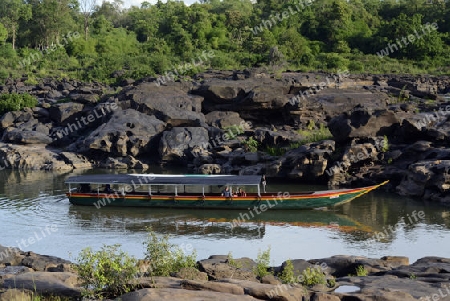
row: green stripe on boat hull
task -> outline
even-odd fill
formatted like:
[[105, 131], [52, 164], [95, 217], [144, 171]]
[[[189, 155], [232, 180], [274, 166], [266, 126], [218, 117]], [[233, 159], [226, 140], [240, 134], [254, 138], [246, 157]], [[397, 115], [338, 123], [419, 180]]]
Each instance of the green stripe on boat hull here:
[[156, 196], [148, 197], [141, 196], [137, 197], [133, 196], [129, 196], [116, 198], [109, 198], [101, 194], [98, 196], [80, 196], [73, 194], [69, 196], [69, 200], [72, 204], [94, 206], [98, 208], [105, 206], [140, 207], [156, 207], [179, 208], [205, 208], [228, 209], [247, 209], [256, 206], [264, 211], [268, 209], [306, 209], [324, 207], [329, 207], [343, 204], [367, 192], [360, 190], [352, 193], [342, 194], [338, 196], [309, 197], [299, 198], [292, 197], [285, 199], [273, 197], [259, 199], [253, 198], [232, 198], [217, 197], [207, 198], [203, 201], [201, 197], [182, 197], [174, 199], [173, 197], [166, 197], [162, 199]]

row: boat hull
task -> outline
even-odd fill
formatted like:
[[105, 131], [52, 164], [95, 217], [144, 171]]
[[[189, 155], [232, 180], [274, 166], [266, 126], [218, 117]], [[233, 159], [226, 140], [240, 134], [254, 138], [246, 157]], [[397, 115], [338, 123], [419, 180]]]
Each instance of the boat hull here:
[[104, 193], [67, 193], [70, 203], [77, 205], [94, 206], [98, 208], [106, 206], [131, 207], [190, 208], [221, 209], [244, 209], [255, 208], [263, 211], [277, 209], [307, 209], [325, 207], [332, 207], [344, 204], [386, 183], [386, 182], [377, 185], [354, 189], [346, 189], [309, 193], [287, 194], [269, 194], [271, 193], [262, 194], [260, 198], [256, 195], [252, 195], [244, 197], [227, 197], [208, 195], [205, 196], [183, 195], [176, 196], [172, 195], [145, 195], [131, 194], [121, 195], [117, 193], [108, 194]]

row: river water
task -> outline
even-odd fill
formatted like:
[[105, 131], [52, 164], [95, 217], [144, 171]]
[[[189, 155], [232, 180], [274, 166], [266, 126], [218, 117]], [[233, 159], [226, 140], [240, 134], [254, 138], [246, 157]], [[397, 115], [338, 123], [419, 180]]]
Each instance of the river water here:
[[[67, 188], [63, 181], [75, 173], [61, 173], [38, 171], [20, 171], [2, 170], [0, 174], [0, 244], [38, 253], [57, 256], [71, 260], [85, 247], [99, 248], [104, 244], [121, 244], [123, 250], [139, 258], [144, 256], [143, 243], [147, 236], [146, 227], [151, 226], [157, 233], [170, 235], [170, 241], [188, 252], [192, 249], [196, 249], [199, 260], [214, 254], [227, 254], [231, 252], [234, 258], [245, 256], [255, 259], [259, 251], [266, 251], [270, 246], [272, 265], [278, 265], [287, 259], [316, 259], [336, 255], [358, 255], [376, 258], [388, 255], [408, 256], [411, 262], [425, 256], [435, 256], [450, 257], [450, 213], [449, 208], [431, 204], [427, 204], [384, 192], [380, 190], [372, 192], [332, 211], [267, 211], [233, 228], [232, 220], [247, 212], [229, 210], [201, 210], [104, 207], [100, 208], [71, 205], [65, 195]], [[314, 186], [272, 185], [268, 183], [267, 190], [272, 191], [316, 190], [327, 188]]]

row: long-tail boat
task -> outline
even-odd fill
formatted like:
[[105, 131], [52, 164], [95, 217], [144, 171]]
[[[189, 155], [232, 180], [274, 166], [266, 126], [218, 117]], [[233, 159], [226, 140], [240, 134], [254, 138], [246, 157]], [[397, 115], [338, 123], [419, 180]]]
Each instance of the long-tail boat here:
[[[246, 209], [253, 208], [257, 211], [263, 212], [269, 209], [305, 209], [340, 206], [387, 183], [388, 181], [376, 185], [359, 188], [304, 192], [264, 192], [265, 188], [262, 184], [261, 176], [249, 175], [173, 175], [151, 174], [95, 174], [69, 177], [65, 182], [69, 185], [69, 190], [66, 194], [72, 204], [77, 205], [89, 205], [98, 208], [105, 206], [152, 207], [187, 208]], [[250, 191], [243, 194], [234, 193], [233, 187]], [[217, 188], [228, 188], [225, 193]]]

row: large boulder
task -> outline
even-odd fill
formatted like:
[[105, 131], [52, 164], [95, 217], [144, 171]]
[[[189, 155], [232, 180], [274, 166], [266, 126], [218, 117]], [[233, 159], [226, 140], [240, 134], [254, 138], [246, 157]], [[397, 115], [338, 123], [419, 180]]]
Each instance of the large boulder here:
[[2, 287], [6, 289], [13, 288], [19, 288], [29, 290], [39, 294], [56, 296], [75, 297], [81, 297], [81, 289], [78, 285], [78, 279], [77, 275], [69, 272], [30, 272], [7, 277], [9, 278], [4, 279]]
[[410, 165], [407, 173], [405, 177], [397, 188], [397, 192], [402, 195], [425, 198], [425, 199], [443, 203], [450, 203], [450, 160], [426, 160]]
[[207, 124], [211, 126], [215, 126], [223, 129], [228, 127], [237, 126], [244, 122], [242, 118], [240, 118], [239, 113], [230, 111], [212, 111], [205, 116], [206, 122]]
[[356, 107], [350, 114], [344, 113], [330, 120], [328, 126], [334, 138], [338, 142], [342, 142], [350, 140], [352, 138], [359, 138], [380, 136], [387, 135], [391, 135], [399, 126], [401, 122], [393, 111], [383, 110], [373, 110], [362, 107]]
[[254, 273], [253, 272], [253, 268], [257, 265], [252, 259], [248, 258], [243, 258], [230, 260], [229, 256], [223, 255], [214, 255], [209, 257], [209, 259], [205, 259], [198, 262], [200, 271], [207, 273], [209, 279], [214, 280], [218, 280], [230, 278], [236, 279], [247, 280], [254, 282], [258, 282]]
[[17, 129], [15, 130], [5, 132], [2, 138], [2, 142], [7, 142], [19, 144], [49, 144], [53, 142], [53, 139], [47, 135], [37, 131], [32, 131], [26, 130], [22, 131]]
[[168, 131], [164, 132], [160, 141], [159, 148], [160, 159], [167, 162], [173, 161], [174, 162], [182, 162], [187, 163], [188, 158], [192, 160], [194, 151], [199, 152], [205, 151], [211, 147], [208, 132], [205, 128], [197, 127], [175, 127]]
[[95, 150], [110, 154], [114, 156], [124, 156], [131, 155], [135, 156], [149, 152], [157, 146], [157, 137], [165, 129], [165, 124], [154, 116], [150, 116], [131, 109], [125, 110], [116, 110], [109, 121], [96, 129], [85, 138], [75, 144], [72, 148], [77, 149], [82, 152], [87, 152]]
[[56, 104], [49, 108], [50, 118], [55, 122], [62, 125], [66, 125], [75, 121], [77, 117], [81, 117], [83, 113], [84, 104], [69, 102], [67, 103], [62, 103]]
[[302, 136], [296, 132], [292, 130], [277, 130], [275, 129], [271, 130], [264, 128], [257, 128], [254, 132], [255, 139], [263, 145], [270, 146], [287, 146], [293, 143], [296, 143], [302, 140]]
[[143, 289], [120, 296], [120, 300], [125, 301], [166, 301], [186, 301], [184, 300], [197, 301], [211, 300], [218, 301], [227, 301], [231, 300], [240, 301], [255, 301], [259, 300], [247, 295], [234, 295], [234, 294], [209, 291], [186, 290], [170, 288], [160, 288], [156, 290], [154, 289]]
[[23, 257], [23, 255], [19, 249], [18, 248], [10, 247], [5, 247], [0, 245], [0, 264], [11, 265], [19, 265]]
[[191, 95], [175, 87], [158, 86], [154, 83], [144, 82], [134, 87], [129, 89], [119, 96], [121, 108], [130, 108], [149, 115], [154, 115], [159, 119], [173, 126], [201, 126], [205, 125], [205, 118], [202, 113], [202, 104], [203, 98], [195, 95]]
[[363, 256], [341, 255], [337, 255], [327, 258], [307, 260], [308, 262], [316, 266], [320, 267], [323, 271], [336, 277], [343, 277], [352, 274], [356, 274], [356, 268], [359, 266], [363, 266], [368, 272], [378, 273], [382, 271], [389, 271], [400, 266], [409, 264], [409, 260], [407, 257], [393, 256], [387, 256], [377, 259], [368, 258]]
[[289, 101], [286, 96], [289, 91], [289, 87], [282, 83], [269, 78], [264, 79], [250, 79], [234, 81], [219, 79], [211, 79], [207, 80], [197, 87], [194, 88], [192, 93], [203, 96], [205, 100], [203, 103], [203, 110], [207, 112], [220, 111], [230, 111], [239, 112], [240, 118], [255, 120], [263, 120], [269, 117], [272, 119], [282, 117], [283, 108]]
[[[21, 265], [31, 268], [36, 271], [48, 271], [59, 267], [63, 268], [64, 265], [70, 265], [70, 261], [65, 260], [55, 256], [43, 255], [37, 254], [33, 252], [26, 252], [24, 257], [22, 260]], [[47, 228], [50, 229], [52, 228]]]
[[437, 299], [433, 297], [434, 300], [439, 300], [446, 301], [450, 300], [449, 294], [445, 294], [443, 299], [439, 292], [440, 290], [445, 293], [445, 287], [442, 287], [438, 284], [431, 285], [428, 283], [409, 278], [400, 278], [391, 275], [381, 277], [377, 276], [355, 277], [343, 277], [337, 279], [339, 285], [356, 287], [360, 288], [360, 291], [352, 293], [346, 293], [336, 294], [344, 300], [355, 300], [368, 301], [375, 300], [394, 301], [403, 300], [407, 301], [422, 300], [433, 300], [430, 298], [434, 295], [438, 297]]
[[4, 168], [44, 170], [69, 170], [74, 168], [71, 164], [67, 163], [60, 155], [57, 151], [46, 148], [46, 146], [42, 144], [24, 145], [10, 144], [0, 143], [0, 169], [4, 169]]
[[450, 115], [450, 105], [442, 105], [444, 106], [437, 107], [434, 112], [425, 112], [414, 114], [410, 114], [405, 118], [403, 120], [400, 127], [394, 135], [398, 137], [401, 137], [403, 142], [409, 143], [420, 140], [436, 141], [438, 143], [447, 143], [450, 139], [450, 123], [449, 119]]
[[281, 157], [273, 162], [267, 167], [266, 174], [271, 177], [289, 177], [295, 179], [302, 179], [309, 181], [325, 176], [325, 172], [332, 154], [335, 149], [335, 145], [334, 141], [329, 140], [325, 140], [320, 142], [307, 144], [291, 150], [287, 152]]
[[[8, 128], [4, 131], [2, 139], [3, 142], [8, 142], [22, 144], [49, 144], [54, 140], [49, 136], [50, 132], [50, 128], [53, 126], [49, 123], [44, 123], [35, 118], [31, 115], [32, 111], [28, 109], [16, 118], [12, 118], [14, 124], [10, 124]], [[13, 116], [12, 112], [8, 112], [12, 114], [7, 114], [4, 116]]]
[[277, 285], [265, 284], [246, 280], [230, 279], [225, 279], [220, 282], [233, 284], [237, 285], [243, 288], [246, 293], [247, 294], [261, 300], [269, 300], [292, 301], [300, 301], [304, 300], [310, 297], [308, 293], [302, 285], [298, 284], [282, 284]]
[[11, 111], [4, 114], [0, 119], [0, 129], [3, 130], [14, 125], [15, 123], [19, 124], [27, 122], [33, 119], [33, 113], [31, 109], [27, 108], [24, 109], [20, 111]]

